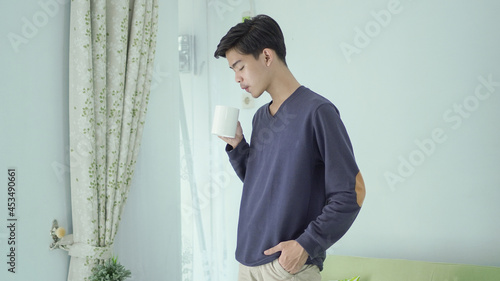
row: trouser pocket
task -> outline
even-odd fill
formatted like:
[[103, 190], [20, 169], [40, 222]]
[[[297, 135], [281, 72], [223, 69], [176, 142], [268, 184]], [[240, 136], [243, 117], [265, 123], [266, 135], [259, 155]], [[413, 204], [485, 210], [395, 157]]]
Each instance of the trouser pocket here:
[[316, 265], [307, 264], [302, 267], [296, 274], [292, 274], [288, 272], [278, 263], [278, 258], [271, 263], [272, 267], [276, 274], [285, 280], [302, 281], [320, 281], [321, 277], [319, 269]]
[[[285, 270], [279, 263], [278, 259], [277, 259], [273, 261], [271, 265], [275, 272], [280, 276], [284, 278], [290, 278], [294, 276]], [[288, 279], [283, 279], [286, 280]]]

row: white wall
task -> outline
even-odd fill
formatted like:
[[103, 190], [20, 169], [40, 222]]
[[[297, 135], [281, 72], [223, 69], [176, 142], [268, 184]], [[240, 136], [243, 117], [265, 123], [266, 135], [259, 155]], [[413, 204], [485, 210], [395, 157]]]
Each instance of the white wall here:
[[131, 281], [156, 280], [181, 280], [180, 203], [179, 130], [179, 86], [177, 44], [178, 17], [177, 12], [177, 1], [166, 0], [160, 1], [159, 24], [155, 62], [151, 91], [140, 154], [138, 159], [131, 189], [121, 222], [120, 228], [115, 241], [115, 251], [123, 265], [130, 269], [132, 273]]
[[[399, 1], [326, 1], [259, 1], [255, 2], [256, 13], [269, 13], [282, 25], [288, 48], [288, 64], [301, 83], [331, 99], [340, 109], [353, 143], [358, 162], [364, 174], [368, 190], [365, 206], [351, 230], [330, 252], [338, 254], [467, 263], [500, 266], [500, 226], [497, 222], [500, 209], [499, 140], [500, 86], [493, 84], [490, 95], [474, 99], [475, 88], [482, 84], [478, 77], [500, 81], [497, 27], [500, 23], [495, 13], [500, 8], [496, 1]], [[66, 2], [47, 8], [33, 0], [18, 2], [1, 1], [0, 54], [0, 167], [5, 173], [10, 166], [18, 169], [17, 216], [17, 274], [8, 274], [6, 262], [0, 266], [0, 280], [66, 280], [69, 259], [63, 251], [49, 251], [49, 230], [54, 217], [71, 232], [71, 214], [68, 166], [67, 75], [69, 8]], [[177, 1], [162, 1], [158, 42], [156, 86], [152, 92], [143, 142], [134, 180], [115, 248], [121, 261], [133, 271], [133, 280], [171, 277], [179, 281], [179, 191], [178, 118], [176, 42]], [[210, 58], [221, 36], [241, 18], [241, 13], [249, 9], [248, 1], [221, 1], [208, 5], [208, 31], [205, 57]], [[218, 102], [240, 107], [241, 93], [225, 60], [209, 59], [206, 63], [210, 88], [210, 107]], [[371, 24], [374, 37], [347, 60], [340, 46], [343, 42], [355, 46], [356, 28], [363, 29]], [[6, 209], [7, 193], [5, 187], [0, 190], [0, 254], [5, 258], [7, 251]], [[372, 14], [387, 8], [390, 2], [395, 12], [386, 25], [377, 30]], [[430, 138], [437, 128], [444, 133], [435, 139], [443, 141], [425, 155], [415, 142]], [[250, 120], [256, 108], [270, 99], [262, 97], [253, 109], [241, 110], [241, 121], [246, 133], [250, 133]], [[223, 198], [228, 205], [227, 225], [235, 224], [238, 209], [234, 200]], [[408, 160], [411, 154], [418, 163], [412, 172], [398, 171], [402, 158]], [[386, 178], [389, 172], [404, 179], [391, 185]], [[18, 45], [12, 43], [10, 33], [23, 37]], [[237, 196], [236, 189], [225, 188], [225, 195]], [[461, 113], [455, 112], [460, 106], [471, 109]], [[482, 87], [479, 93], [486, 94], [488, 88]]]
[[[64, 0], [27, 1], [0, 1], [1, 16], [0, 23], [0, 86], [0, 167], [2, 176], [0, 194], [0, 261], [0, 280], [67, 280], [69, 261], [67, 253], [60, 250], [49, 251], [51, 240], [49, 233], [54, 218], [71, 233], [71, 211], [69, 177], [68, 81], [69, 6]], [[164, 280], [166, 275], [173, 280], [180, 280], [180, 237], [178, 101], [179, 92], [177, 68], [177, 1], [164, 0], [160, 4], [159, 27], [155, 67], [147, 119], [140, 153], [133, 182], [116, 241], [115, 252], [119, 257], [119, 261], [132, 271], [132, 280]], [[16, 274], [7, 272], [7, 217], [7, 170], [14, 166], [18, 172], [17, 210], [18, 226], [16, 239], [18, 244]], [[15, 38], [19, 45], [11, 43], [10, 37]], [[54, 3], [47, 6], [43, 3]]]
[[[58, 219], [61, 225], [71, 229], [71, 213], [68, 165], [68, 114], [67, 110], [69, 17], [69, 5], [58, 4], [49, 8], [48, 12], [36, 1], [1, 1], [0, 6], [1, 15], [0, 34], [0, 86], [0, 167], [2, 176], [0, 194], [0, 256], [0, 280], [66, 280], [69, 263], [67, 252], [57, 251], [48, 251], [51, 240], [49, 233], [53, 219]], [[18, 226], [16, 230], [16, 244], [17, 248], [16, 273], [12, 274], [7, 271], [7, 235], [7, 201], [6, 175], [8, 167], [15, 167], [18, 171], [18, 189], [16, 194]], [[20, 45], [11, 44], [10, 37], [19, 39]]]
[[[500, 19], [497, 14], [500, 4], [496, 1], [434, 1], [426, 0], [326, 1], [265, 1], [255, 0], [255, 14], [269, 14], [281, 24], [287, 45], [287, 63], [299, 82], [332, 100], [338, 107], [351, 137], [358, 163], [364, 175], [368, 194], [363, 208], [357, 220], [345, 237], [330, 249], [329, 253], [362, 256], [411, 259], [500, 266], [500, 226], [498, 222], [500, 191], [500, 147], [500, 131], [497, 124], [500, 119], [500, 39], [497, 35]], [[242, 12], [250, 9], [249, 1], [221, 1], [225, 6], [209, 6], [210, 23], [209, 50], [212, 54], [220, 39], [232, 25], [240, 21]], [[227, 104], [239, 106], [241, 93], [225, 60], [211, 62], [211, 91]], [[252, 110], [244, 110], [240, 119], [247, 134], [251, 131], [251, 117], [259, 105], [269, 101], [267, 97]]]

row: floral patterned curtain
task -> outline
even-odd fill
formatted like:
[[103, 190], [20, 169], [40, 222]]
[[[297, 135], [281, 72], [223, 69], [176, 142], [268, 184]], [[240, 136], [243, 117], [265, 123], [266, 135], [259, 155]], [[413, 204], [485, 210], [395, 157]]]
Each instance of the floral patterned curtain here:
[[92, 267], [101, 260], [111, 257], [113, 244], [132, 179], [146, 115], [155, 52], [158, 17], [158, 0], [75, 0], [71, 3], [69, 96], [71, 189], [73, 229], [72, 241], [67, 246], [71, 258], [68, 280], [86, 280], [91, 274]]

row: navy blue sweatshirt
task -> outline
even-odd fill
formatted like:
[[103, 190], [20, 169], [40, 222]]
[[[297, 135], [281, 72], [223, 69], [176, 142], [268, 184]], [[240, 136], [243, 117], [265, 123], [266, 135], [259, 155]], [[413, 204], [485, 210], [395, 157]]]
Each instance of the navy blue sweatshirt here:
[[262, 106], [253, 117], [253, 129], [250, 144], [244, 139], [234, 150], [229, 144], [226, 148], [231, 163], [236, 173], [243, 182], [238, 228], [236, 259], [245, 266], [257, 266], [270, 262], [279, 257], [280, 252], [267, 257], [263, 252], [283, 241], [295, 240], [310, 254], [306, 264], [315, 264], [322, 270], [327, 249], [342, 237], [353, 223], [360, 209], [357, 203], [355, 190], [356, 176], [359, 170], [356, 164], [350, 140], [336, 108], [330, 101], [301, 85], [282, 105], [273, 117], [269, 111], [269, 104]]

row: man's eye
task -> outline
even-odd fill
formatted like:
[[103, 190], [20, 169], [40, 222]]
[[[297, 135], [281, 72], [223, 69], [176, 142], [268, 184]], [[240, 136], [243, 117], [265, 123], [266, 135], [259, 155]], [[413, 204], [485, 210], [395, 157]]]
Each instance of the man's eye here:
[[241, 71], [243, 70], [245, 66], [244, 66], [240, 68], [240, 72]]

